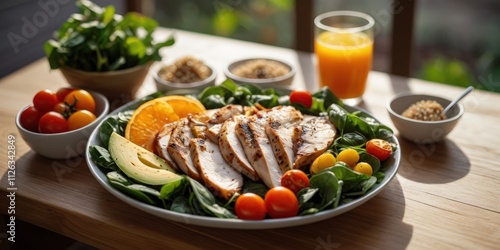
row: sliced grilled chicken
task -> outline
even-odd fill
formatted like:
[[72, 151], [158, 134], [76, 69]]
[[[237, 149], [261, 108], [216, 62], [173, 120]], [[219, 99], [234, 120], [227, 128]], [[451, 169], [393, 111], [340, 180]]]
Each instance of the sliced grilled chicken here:
[[215, 124], [221, 124], [235, 115], [243, 114], [243, 107], [239, 105], [227, 105], [212, 113], [209, 120], [208, 119], [208, 123]]
[[167, 150], [171, 136], [173, 131], [176, 127], [177, 126], [177, 122], [173, 122], [167, 124], [162, 128], [158, 134], [155, 139], [155, 149], [157, 154], [161, 157], [173, 168], [177, 171], [181, 171], [180, 170], [174, 161], [170, 156]]
[[235, 131], [238, 138], [244, 149], [247, 158], [264, 183], [271, 188], [280, 185], [280, 179], [284, 172], [280, 168], [274, 154], [268, 138], [265, 132], [265, 126], [268, 120], [264, 117], [260, 118], [256, 116], [241, 118], [237, 123]]
[[294, 144], [295, 144], [292, 136], [295, 127], [299, 126], [303, 118], [301, 112], [292, 107], [275, 107], [267, 115], [269, 120], [265, 128], [266, 133], [271, 143], [272, 148], [281, 170], [285, 172], [288, 170], [292, 169], [295, 156]]
[[190, 148], [194, 166], [196, 167], [206, 187], [210, 190], [217, 196], [227, 200], [231, 198], [233, 194], [241, 190], [243, 183], [243, 179], [242, 175], [228, 164], [222, 156], [219, 146], [211, 141], [199, 138], [190, 139]]
[[222, 127], [223, 123], [218, 123], [220, 124], [214, 124], [209, 128], [205, 131], [205, 134], [206, 138], [215, 143], [218, 144], [220, 131]]
[[196, 167], [193, 166], [189, 145], [190, 140], [194, 137], [191, 131], [190, 122], [188, 118], [183, 118], [177, 122], [178, 124], [173, 131], [167, 148], [167, 152], [174, 161], [180, 170], [192, 178], [201, 181], [201, 178]]
[[243, 147], [238, 138], [236, 134], [236, 127], [239, 120], [244, 118], [244, 116], [233, 116], [233, 118], [224, 122], [221, 127], [219, 133], [218, 140], [218, 144], [223, 157], [229, 164], [238, 171], [254, 181], [258, 181], [260, 179], [258, 174], [252, 166], [248, 160]]
[[296, 150], [296, 156], [294, 161], [293, 168], [297, 169], [309, 164], [320, 155], [325, 152], [334, 140], [336, 133], [336, 129], [329, 121], [327, 117], [311, 117], [304, 120], [299, 127], [294, 130], [294, 137], [298, 139]]

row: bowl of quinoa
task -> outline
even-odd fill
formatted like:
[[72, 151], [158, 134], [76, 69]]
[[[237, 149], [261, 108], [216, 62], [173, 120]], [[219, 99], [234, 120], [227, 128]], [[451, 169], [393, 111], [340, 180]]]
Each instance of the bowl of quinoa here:
[[182, 89], [202, 89], [215, 84], [216, 76], [217, 76], [216, 71], [202, 60], [191, 56], [183, 56], [170, 63], [164, 63], [157, 65], [153, 71], [153, 76], [158, 91], [168, 91]]
[[281, 60], [265, 58], [251, 58], [247, 59], [239, 60], [228, 65], [228, 67], [224, 69], [224, 74], [230, 79], [239, 84], [245, 84], [249, 83], [263, 87], [276, 87], [289, 85], [292, 83], [296, 70], [293, 66]]
[[450, 132], [454, 129], [464, 112], [464, 107], [458, 102], [446, 115], [443, 112], [444, 107], [451, 103], [451, 100], [437, 96], [425, 94], [405, 93], [399, 93], [392, 97], [387, 102], [386, 107], [392, 122], [398, 131], [400, 136], [416, 143], [435, 143], [444, 140]]

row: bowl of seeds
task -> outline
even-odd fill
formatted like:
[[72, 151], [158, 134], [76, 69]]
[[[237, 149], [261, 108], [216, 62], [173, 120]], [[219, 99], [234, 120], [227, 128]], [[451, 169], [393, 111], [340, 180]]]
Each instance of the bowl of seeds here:
[[445, 139], [448, 134], [452, 131], [464, 113], [464, 106], [458, 103], [444, 115], [443, 111], [444, 107], [451, 103], [451, 100], [436, 96], [424, 94], [406, 93], [400, 93], [390, 98], [387, 102], [386, 108], [393, 123], [401, 136], [416, 143], [432, 143], [439, 142]]
[[169, 64], [163, 63], [156, 66], [153, 71], [153, 76], [158, 91], [185, 90], [201, 90], [207, 87], [215, 84], [217, 74], [213, 67], [207, 64], [203, 61], [192, 56], [183, 56], [174, 61], [175, 62]]
[[281, 60], [265, 58], [250, 58], [248, 59], [238, 60], [228, 65], [228, 67], [224, 69], [224, 74], [230, 79], [239, 84], [253, 84], [262, 87], [281, 87], [289, 85], [292, 83], [296, 70], [292, 65]]

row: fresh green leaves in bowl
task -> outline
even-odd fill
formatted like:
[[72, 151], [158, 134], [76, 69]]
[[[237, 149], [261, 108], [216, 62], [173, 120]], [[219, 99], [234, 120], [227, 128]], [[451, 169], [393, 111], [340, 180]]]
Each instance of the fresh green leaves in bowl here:
[[161, 48], [174, 44], [175, 40], [172, 36], [161, 42], [154, 42], [153, 33], [159, 24], [154, 20], [141, 14], [131, 12], [124, 15], [116, 14], [114, 6], [101, 7], [87, 0], [78, 0], [79, 12], [72, 15], [60, 28], [57, 33], [56, 40], [48, 40], [45, 44], [45, 52], [52, 69], [63, 67], [68, 67], [84, 71], [97, 72], [115, 71], [145, 64], [149, 62], [162, 60], [159, 52]]

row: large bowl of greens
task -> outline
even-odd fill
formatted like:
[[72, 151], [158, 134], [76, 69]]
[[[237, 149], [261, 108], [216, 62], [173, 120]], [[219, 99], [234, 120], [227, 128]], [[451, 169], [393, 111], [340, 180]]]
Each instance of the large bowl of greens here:
[[[221, 228], [258, 229], [280, 228], [301, 225], [321, 221], [342, 214], [359, 206], [371, 199], [384, 189], [397, 173], [401, 157], [398, 141], [390, 128], [382, 124], [365, 111], [355, 107], [345, 106], [327, 87], [313, 94], [313, 104], [308, 108], [299, 103], [290, 103], [289, 90], [263, 89], [250, 85], [237, 85], [229, 79], [220, 85], [207, 88], [200, 93], [190, 94], [199, 99], [208, 109], [219, 108], [227, 104], [258, 105], [268, 108], [280, 105], [291, 105], [305, 114], [318, 116], [323, 115], [328, 117], [330, 121], [338, 130], [338, 135], [329, 150], [338, 151], [348, 148], [354, 148], [360, 152], [361, 157], [373, 166], [374, 171], [372, 177], [354, 172], [340, 163], [311, 177], [311, 187], [297, 193], [300, 207], [299, 214], [293, 217], [276, 219], [268, 218], [261, 220], [241, 220], [236, 217], [234, 211], [235, 199], [219, 200], [204, 186], [188, 177], [183, 181], [177, 181], [160, 187], [141, 184], [129, 178], [119, 171], [101, 138], [106, 138], [113, 132], [122, 133], [133, 111], [142, 103], [160, 96], [168, 95], [172, 93], [156, 93], [139, 100], [131, 102], [113, 111], [92, 134], [87, 145], [86, 158], [90, 170], [98, 182], [112, 194], [127, 204], [149, 213], [165, 219], [188, 224]], [[367, 154], [363, 147], [367, 141], [374, 138], [380, 138], [390, 142], [394, 150], [391, 156], [382, 162]], [[243, 186], [242, 192], [253, 192], [262, 195], [268, 190], [262, 183], [246, 180]], [[172, 202], [174, 198], [186, 201], [180, 208], [178, 203]]]
[[174, 44], [175, 40], [172, 36], [163, 41], [156, 41], [152, 35], [159, 25], [155, 20], [138, 13], [130, 12], [123, 15], [117, 14], [113, 5], [101, 7], [87, 0], [80, 0], [76, 2], [80, 12], [71, 15], [62, 25], [56, 33], [56, 37], [47, 41], [44, 48], [51, 69], [60, 69], [70, 85], [80, 88], [90, 89], [102, 93], [112, 100], [127, 97], [133, 97], [145, 78], [152, 63], [161, 60], [160, 49]]

